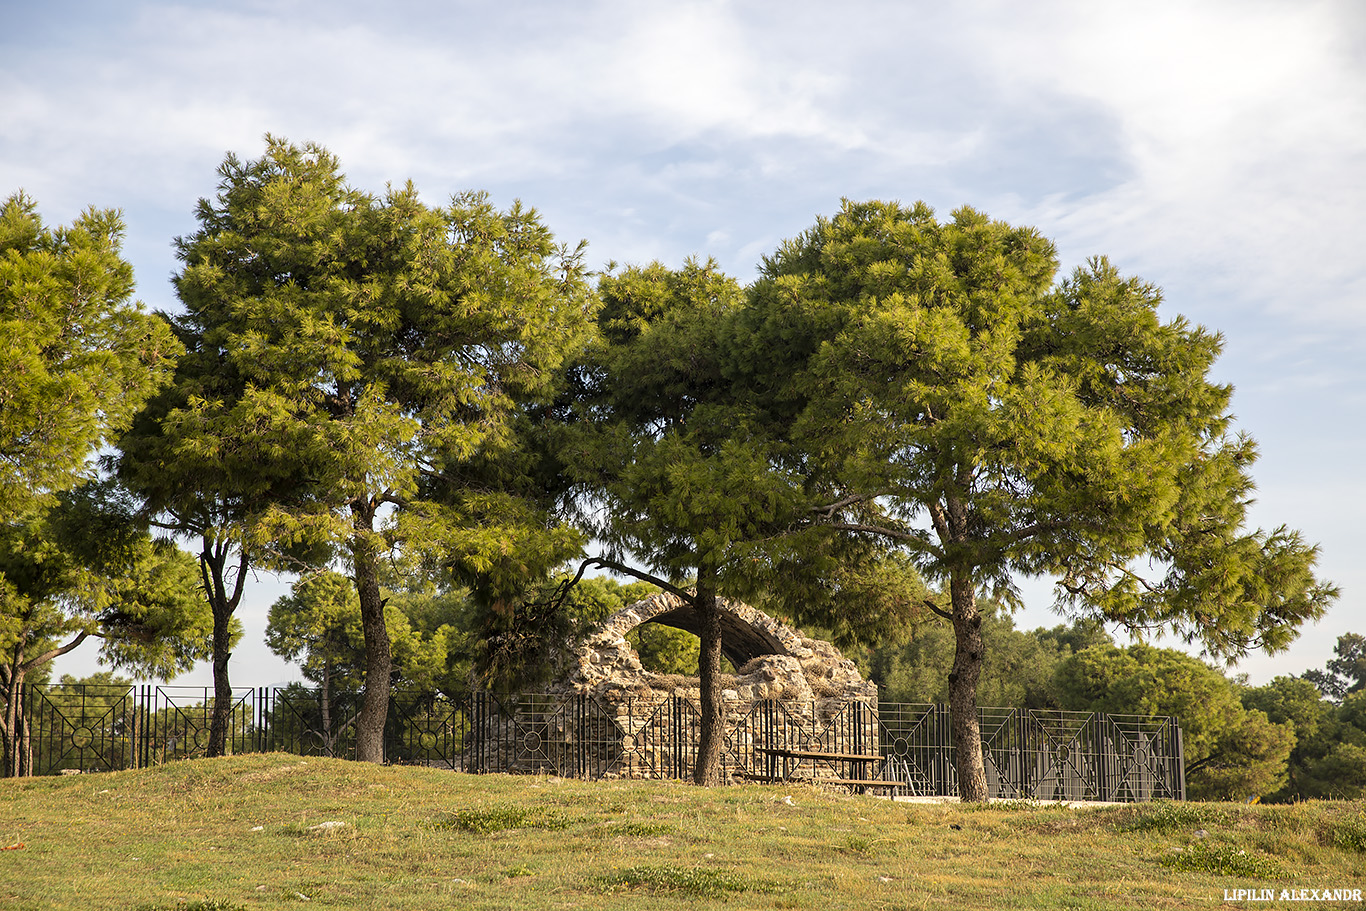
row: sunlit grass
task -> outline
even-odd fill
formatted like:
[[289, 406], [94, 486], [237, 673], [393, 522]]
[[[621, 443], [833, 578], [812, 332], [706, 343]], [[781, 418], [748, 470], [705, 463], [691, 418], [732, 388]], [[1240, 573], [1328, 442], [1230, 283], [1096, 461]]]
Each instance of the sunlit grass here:
[[726, 908], [858, 909], [953, 908], [1212, 908], [1229, 888], [1359, 888], [1365, 890], [1366, 804], [1312, 803], [1284, 807], [1166, 803], [1079, 809], [1023, 803], [976, 808], [901, 803], [803, 788], [740, 786], [703, 790], [677, 782], [569, 781], [550, 777], [474, 776], [418, 768], [384, 767], [276, 754], [181, 762], [150, 770], [0, 782], [0, 844], [24, 846], [0, 853], [0, 909], [216, 910], [285, 908], [523, 909]]

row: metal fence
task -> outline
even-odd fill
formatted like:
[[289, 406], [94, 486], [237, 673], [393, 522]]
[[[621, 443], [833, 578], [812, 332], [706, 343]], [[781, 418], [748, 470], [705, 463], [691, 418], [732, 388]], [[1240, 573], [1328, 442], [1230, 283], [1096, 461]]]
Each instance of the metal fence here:
[[[701, 719], [697, 704], [684, 698], [608, 700], [565, 694], [466, 695], [396, 692], [391, 701], [385, 744], [387, 761], [475, 772], [538, 772], [578, 778], [688, 778], [692, 774]], [[722, 764], [725, 779], [877, 780], [895, 794], [948, 797], [958, 792], [949, 708], [937, 705], [773, 701], [728, 706]], [[992, 797], [1050, 800], [1132, 801], [1159, 798], [1185, 799], [1182, 733], [1174, 718], [984, 707], [978, 711], [989, 787]], [[25, 687], [15, 745], [31, 775], [137, 768], [205, 754], [214, 701], [212, 689], [162, 686], [117, 687], [60, 685]], [[300, 755], [353, 756], [358, 694], [343, 694], [324, 701], [317, 691], [298, 686], [234, 689], [228, 750], [233, 753], [282, 751]]]

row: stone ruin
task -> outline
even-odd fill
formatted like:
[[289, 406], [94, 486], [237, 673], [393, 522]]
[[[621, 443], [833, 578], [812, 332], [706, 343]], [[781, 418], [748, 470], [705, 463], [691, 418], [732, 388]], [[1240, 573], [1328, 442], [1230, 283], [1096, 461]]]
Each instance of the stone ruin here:
[[[625, 634], [648, 621], [698, 634], [701, 626], [692, 606], [674, 594], [660, 593], [635, 603], [608, 617], [568, 649], [565, 671], [540, 696], [515, 698], [501, 712], [489, 714], [481, 735], [488, 758], [480, 766], [515, 772], [543, 771], [567, 776], [597, 778], [688, 778], [696, 748], [700, 698], [698, 678], [654, 673], [645, 670]], [[829, 642], [807, 638], [789, 626], [739, 601], [721, 600], [722, 651], [739, 673], [722, 677], [723, 723], [727, 734], [722, 763], [731, 778], [762, 778], [774, 773], [774, 761], [755, 747], [877, 753], [877, 689]], [[810, 769], [815, 777], [839, 777], [834, 766]]]
[[[839, 704], [852, 700], [876, 702], [876, 686], [862, 678], [855, 665], [828, 642], [810, 639], [776, 619], [740, 602], [723, 599], [719, 604], [722, 620], [722, 647], [724, 655], [739, 671], [738, 677], [727, 675], [722, 699], [728, 704], [747, 705], [766, 700], [803, 701], [835, 700]], [[551, 689], [603, 697], [609, 700], [678, 696], [699, 699], [698, 679], [646, 672], [625, 634], [649, 621], [699, 635], [700, 625], [692, 607], [674, 594], [660, 593], [626, 607], [604, 620], [572, 649], [569, 674]]]

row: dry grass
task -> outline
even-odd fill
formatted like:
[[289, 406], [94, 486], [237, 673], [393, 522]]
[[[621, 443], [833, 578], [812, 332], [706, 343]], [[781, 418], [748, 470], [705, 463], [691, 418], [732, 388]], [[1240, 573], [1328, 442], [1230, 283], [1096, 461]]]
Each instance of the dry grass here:
[[[817, 791], [754, 785], [703, 790], [679, 783], [576, 782], [542, 777], [478, 776], [270, 754], [174, 763], [153, 770], [0, 782], [0, 846], [24, 845], [0, 854], [0, 908], [212, 911], [282, 908], [466, 909], [773, 908], [807, 909], [1012, 908], [1105, 909], [1238, 907], [1223, 900], [1224, 889], [1366, 889], [1366, 807], [1361, 803], [1314, 803], [1288, 807], [1174, 804], [1078, 809], [1016, 805], [914, 805]], [[1334, 902], [1331, 907], [1366, 907], [1362, 902]]]

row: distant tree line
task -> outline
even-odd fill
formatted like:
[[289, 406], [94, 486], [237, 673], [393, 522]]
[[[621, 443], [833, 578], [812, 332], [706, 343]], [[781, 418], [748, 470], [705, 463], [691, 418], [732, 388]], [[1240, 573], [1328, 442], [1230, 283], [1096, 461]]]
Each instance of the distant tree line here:
[[[1338, 595], [1313, 574], [1318, 551], [1294, 530], [1245, 528], [1256, 444], [1232, 428], [1231, 389], [1208, 378], [1221, 338], [1179, 317], [1159, 319], [1160, 291], [1097, 257], [1060, 280], [1057, 250], [1041, 234], [962, 208], [943, 221], [926, 205], [854, 201], [776, 249], [747, 288], [704, 261], [587, 269], [584, 245], [560, 245], [533, 209], [470, 192], [430, 206], [410, 182], [375, 196], [352, 187], [327, 149], [268, 136], [260, 159], [224, 158], [214, 194], [195, 207], [196, 230], [175, 240], [177, 311], [147, 315], [135, 300], [117, 213], [91, 210], [69, 228], [47, 228], [22, 192], [0, 209], [0, 667], [6, 773], [22, 774], [16, 692], [58, 656], [95, 637], [112, 665], [169, 675], [202, 657], [212, 661], [216, 691], [208, 754], [222, 754], [231, 723], [230, 652], [241, 630], [234, 616], [253, 568], [294, 573], [301, 581], [272, 617], [271, 643], [324, 689], [361, 688], [353, 724], [357, 759], [380, 762], [392, 683], [439, 686], [460, 675], [489, 685], [534, 684], [556, 643], [619, 595], [584, 575], [595, 567], [678, 595], [697, 614], [701, 715], [697, 783], [717, 781], [720, 752], [721, 598], [741, 598], [849, 643], [891, 648], [912, 628], [952, 639], [941, 693], [952, 708], [963, 799], [986, 799], [976, 705], [989, 681], [997, 605], [1018, 607], [1017, 576], [1054, 576], [1059, 609], [1138, 632], [1168, 628], [1219, 661], [1283, 648]], [[1038, 643], [1062, 655], [1052, 685], [1138, 710], [1159, 700], [1133, 687], [1133, 667], [1161, 666], [1153, 680], [1204, 677], [1162, 652], [1071, 640]], [[664, 639], [641, 646], [676, 665], [695, 658]], [[1232, 700], [1228, 724], [1274, 725]], [[1226, 725], [1208, 736], [1208, 775], [1216, 774]]]

